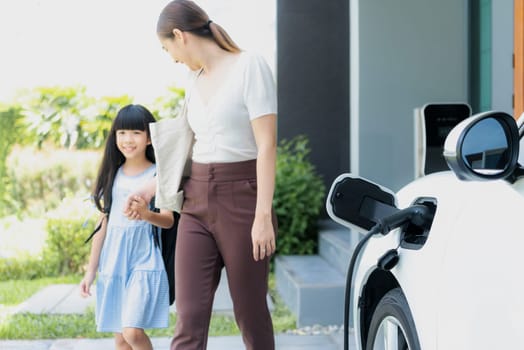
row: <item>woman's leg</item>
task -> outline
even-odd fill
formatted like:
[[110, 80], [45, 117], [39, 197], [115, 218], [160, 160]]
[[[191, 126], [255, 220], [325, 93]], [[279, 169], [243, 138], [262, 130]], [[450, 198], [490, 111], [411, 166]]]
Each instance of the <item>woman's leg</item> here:
[[175, 289], [175, 298], [177, 318], [174, 336], [171, 345], [171, 350], [204, 350], [207, 346], [208, 331], [214, 296], [219, 280], [223, 264], [218, 252], [214, 238], [207, 231], [205, 224], [195, 216], [182, 213], [178, 229], [175, 259]]
[[272, 321], [267, 302], [269, 263], [269, 258], [256, 262], [253, 257], [250, 230], [251, 225], [242, 227], [238, 224], [225, 227], [223, 231], [228, 237], [220, 241], [221, 251], [224, 261], [228, 280], [228, 284], [234, 307], [234, 314], [247, 350], [274, 350], [274, 338]]
[[[244, 162], [227, 165], [219, 174], [228, 179], [235, 174], [239, 177], [245, 176], [244, 179], [217, 183], [214, 191], [217, 195], [216, 203], [209, 203], [209, 207], [214, 209], [217, 220], [215, 232], [215, 237], [226, 268], [229, 288], [233, 302], [235, 318], [242, 333], [243, 340], [248, 350], [274, 350], [274, 338], [272, 321], [267, 302], [269, 263], [269, 257], [258, 261], [254, 261], [253, 254], [251, 231], [255, 213], [257, 190], [254, 167], [255, 163]], [[273, 214], [273, 225], [276, 233], [277, 228], [276, 218]]]
[[115, 341], [115, 349], [118, 350], [133, 350], [131, 346], [127, 343], [122, 334], [123, 333], [114, 333]]
[[126, 342], [131, 346], [130, 349], [135, 350], [153, 350], [151, 342], [149, 338], [142, 328], [124, 328], [123, 333], [123, 337]]

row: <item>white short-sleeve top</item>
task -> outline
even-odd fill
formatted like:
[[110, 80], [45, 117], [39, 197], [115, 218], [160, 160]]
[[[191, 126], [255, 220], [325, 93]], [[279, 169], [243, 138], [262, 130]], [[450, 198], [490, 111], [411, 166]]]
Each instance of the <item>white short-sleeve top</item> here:
[[195, 134], [195, 143], [193, 147], [192, 160], [199, 163], [218, 163], [235, 162], [255, 159], [257, 155], [257, 148], [251, 124], [252, 120], [265, 115], [277, 113], [277, 101], [275, 84], [271, 70], [263, 57], [255, 53], [241, 52], [225, 79], [209, 101], [203, 101], [194, 83], [189, 96], [187, 114], [189, 124]]

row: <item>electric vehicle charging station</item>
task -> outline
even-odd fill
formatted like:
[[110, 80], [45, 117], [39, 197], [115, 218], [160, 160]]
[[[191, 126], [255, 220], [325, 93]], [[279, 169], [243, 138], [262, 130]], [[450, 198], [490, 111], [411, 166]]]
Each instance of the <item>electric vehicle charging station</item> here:
[[421, 107], [414, 110], [414, 148], [415, 152], [414, 157], [414, 177], [415, 179], [428, 174], [441, 171], [449, 170], [443, 155], [444, 142], [450, 130], [463, 120], [471, 116], [471, 107], [465, 103], [428, 103]]

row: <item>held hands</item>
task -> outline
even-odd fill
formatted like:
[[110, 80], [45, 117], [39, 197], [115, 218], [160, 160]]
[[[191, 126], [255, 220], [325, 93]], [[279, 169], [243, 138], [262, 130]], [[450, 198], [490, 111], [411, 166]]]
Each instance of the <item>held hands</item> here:
[[255, 261], [262, 260], [267, 257], [269, 257], [275, 252], [276, 248], [275, 238], [275, 234], [271, 218], [271, 215], [256, 215], [254, 221], [251, 234], [252, 238], [253, 248], [253, 256]]
[[140, 196], [136, 195], [132, 195], [128, 197], [128, 198], [124, 207], [124, 214], [131, 220], [146, 220], [147, 216], [150, 211], [148, 202]]
[[92, 295], [91, 294], [90, 288], [95, 278], [96, 274], [95, 272], [87, 271], [84, 277], [80, 283], [80, 295], [84, 298], [85, 298]]

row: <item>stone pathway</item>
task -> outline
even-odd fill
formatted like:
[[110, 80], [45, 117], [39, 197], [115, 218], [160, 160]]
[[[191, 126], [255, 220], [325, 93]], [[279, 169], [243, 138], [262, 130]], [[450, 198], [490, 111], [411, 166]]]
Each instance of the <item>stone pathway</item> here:
[[[86, 309], [95, 305], [96, 285], [91, 286], [91, 297], [86, 298], [82, 298], [79, 293], [79, 286], [75, 284], [56, 284], [44, 288], [14, 309], [14, 312], [24, 312], [36, 314], [44, 313], [57, 314], [65, 314], [84, 313]], [[225, 272], [223, 272], [221, 279], [214, 298], [213, 311], [218, 313], [233, 314], [233, 306], [229, 291]], [[273, 310], [274, 306], [271, 299], [268, 294], [267, 300], [270, 310]], [[176, 313], [176, 308], [174, 303], [170, 308], [171, 312]]]
[[[96, 285], [91, 288], [92, 297], [86, 298], [80, 297], [78, 285], [70, 284], [59, 284], [46, 287], [16, 307], [10, 308], [9, 312], [18, 313], [24, 312], [36, 314], [43, 313], [60, 314], [83, 313], [89, 308], [93, 308], [95, 303]], [[340, 327], [317, 327], [308, 327], [276, 335], [276, 350], [343, 350], [343, 335]], [[0, 350], [108, 350], [114, 348], [113, 339], [103, 339], [73, 339], [39, 340], [30, 341], [26, 340], [0, 340]], [[232, 304], [224, 272], [215, 296], [213, 311], [232, 315]], [[236, 350], [245, 349], [240, 336], [226, 336], [222, 337], [209, 337], [208, 350]], [[152, 338], [154, 349], [163, 350], [169, 350], [170, 338]], [[268, 303], [271, 310], [274, 306], [268, 295]], [[176, 312], [174, 304], [169, 310]], [[352, 343], [350, 349], [356, 349]]]

